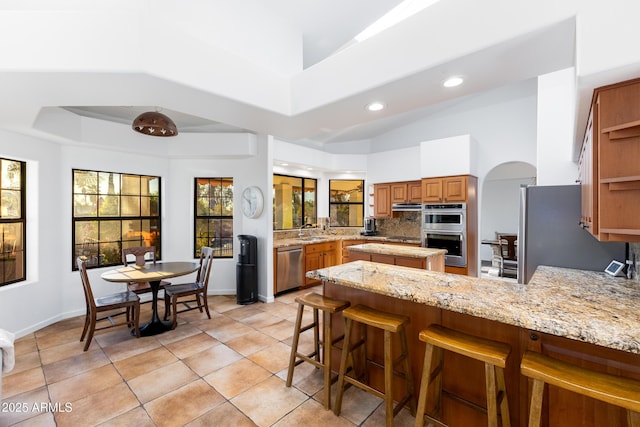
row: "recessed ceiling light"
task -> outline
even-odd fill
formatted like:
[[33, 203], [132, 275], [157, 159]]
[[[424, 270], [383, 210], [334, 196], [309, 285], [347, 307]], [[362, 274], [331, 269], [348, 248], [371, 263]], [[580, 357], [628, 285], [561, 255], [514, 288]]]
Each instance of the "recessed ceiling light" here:
[[366, 108], [370, 111], [379, 111], [385, 108], [385, 104], [381, 102], [371, 102], [373, 103], [369, 103]]
[[448, 87], [453, 87], [458, 86], [463, 83], [464, 79], [463, 78], [458, 76], [453, 76], [455, 77], [451, 77], [444, 81], [443, 86]]

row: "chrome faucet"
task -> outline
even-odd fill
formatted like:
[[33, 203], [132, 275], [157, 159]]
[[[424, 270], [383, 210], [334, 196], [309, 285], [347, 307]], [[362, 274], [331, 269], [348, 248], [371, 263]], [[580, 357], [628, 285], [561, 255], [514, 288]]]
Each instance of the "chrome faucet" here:
[[302, 225], [299, 230], [299, 231], [298, 235], [300, 239], [301, 238], [304, 236], [303, 229], [313, 227], [313, 225], [308, 223], [303, 225]]

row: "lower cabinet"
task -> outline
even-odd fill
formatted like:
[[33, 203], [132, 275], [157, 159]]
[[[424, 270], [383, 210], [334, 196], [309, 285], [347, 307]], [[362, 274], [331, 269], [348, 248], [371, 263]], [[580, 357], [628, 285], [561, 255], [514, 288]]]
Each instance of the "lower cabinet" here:
[[[305, 262], [305, 273], [309, 271], [332, 266], [337, 264], [337, 249], [339, 246], [340, 242], [331, 241], [333, 242], [327, 242], [312, 244], [308, 244], [304, 246]], [[305, 284], [310, 285], [319, 283], [319, 281], [305, 277]]]
[[427, 258], [420, 258], [400, 256], [384, 254], [372, 253], [357, 251], [350, 251], [348, 261], [354, 261], [361, 260], [387, 264], [422, 269], [427, 269], [431, 271], [444, 271], [444, 257], [443, 255]]

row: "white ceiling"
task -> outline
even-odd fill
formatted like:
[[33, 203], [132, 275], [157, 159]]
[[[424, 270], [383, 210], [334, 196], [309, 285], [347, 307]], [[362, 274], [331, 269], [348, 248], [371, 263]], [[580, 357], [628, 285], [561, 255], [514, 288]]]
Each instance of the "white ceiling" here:
[[[342, 93], [329, 86], [331, 94], [306, 103], [306, 98], [289, 113], [281, 108], [270, 109], [268, 105], [256, 105], [226, 93], [202, 89], [147, 72], [77, 72], [5, 73], [0, 81], [0, 89], [8, 100], [25, 94], [21, 87], [28, 87], [35, 106], [59, 106], [79, 115], [129, 125], [140, 112], [158, 109], [175, 120], [180, 133], [251, 132], [269, 134], [283, 140], [330, 150], [329, 145], [336, 143], [369, 140], [400, 126], [408, 124], [469, 97], [477, 98], [494, 89], [504, 87], [531, 86], [528, 82], [540, 75], [574, 65], [575, 39], [575, 20], [570, 18], [560, 21], [555, 17], [543, 26], [533, 27], [515, 38], [503, 39], [501, 34], [478, 49], [467, 49], [468, 53], [439, 58], [429, 66], [411, 69], [403, 75], [390, 73], [391, 79], [379, 81], [375, 87], [350, 88], [354, 81], [340, 81], [341, 76], [335, 76], [335, 86], [347, 88]], [[353, 53], [351, 49], [339, 50], [351, 43], [352, 38], [371, 23], [398, 4], [400, 0], [269, 0], [269, 10], [277, 14], [293, 28], [299, 28], [303, 34], [304, 70], [283, 87], [306, 84], [319, 74], [326, 75], [325, 58], [339, 58], [340, 64], [349, 64], [345, 57]], [[412, 35], [420, 32], [417, 22], [398, 24], [411, 30], [394, 32], [388, 40], [395, 40], [396, 63], [411, 63], [414, 55], [447, 46], [447, 40], [409, 40]], [[442, 88], [442, 79], [453, 72], [469, 77], [463, 85], [454, 89]], [[385, 110], [374, 115], [362, 108], [373, 98], [383, 100], [388, 104]], [[371, 64], [384, 68], [386, 58], [375, 58], [375, 42], [359, 50], [368, 51]], [[165, 104], [150, 105], [145, 92], [167, 94]], [[478, 45], [472, 33], [456, 39], [457, 46]], [[460, 8], [454, 0], [442, 0], [438, 5]], [[489, 40], [496, 32], [486, 30]], [[135, 93], [136, 86], [144, 89]], [[92, 88], [83, 92], [81, 87]], [[514, 93], [522, 95], [518, 88]], [[321, 84], [333, 83], [323, 80]]]
[[[303, 68], [307, 68], [319, 62], [352, 43], [354, 37], [401, 2], [403, 0], [325, 0], [321, 1], [281, 0], [269, 0], [269, 7], [295, 28], [299, 28], [303, 35]], [[125, 124], [130, 124], [136, 116], [146, 111], [161, 110], [178, 124], [179, 132], [207, 133], [224, 132], [244, 132], [252, 130], [213, 121], [206, 118], [190, 115], [179, 111], [153, 106], [71, 106], [64, 109], [83, 116]], [[366, 139], [393, 128], [404, 122], [387, 119], [367, 126], [357, 126], [347, 131], [328, 131], [320, 143], [340, 142], [350, 140]]]

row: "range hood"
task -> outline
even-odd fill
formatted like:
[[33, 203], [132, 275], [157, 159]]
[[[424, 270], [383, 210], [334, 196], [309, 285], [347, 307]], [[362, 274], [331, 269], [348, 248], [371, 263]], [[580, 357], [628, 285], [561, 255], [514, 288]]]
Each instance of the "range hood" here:
[[422, 203], [393, 203], [392, 206], [392, 211], [396, 212], [405, 211], [421, 211], [422, 207]]

